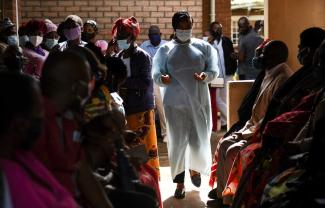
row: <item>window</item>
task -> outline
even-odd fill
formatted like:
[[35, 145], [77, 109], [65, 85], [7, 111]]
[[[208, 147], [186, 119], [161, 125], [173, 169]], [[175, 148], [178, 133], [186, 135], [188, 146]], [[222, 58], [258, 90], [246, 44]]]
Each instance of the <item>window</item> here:
[[231, 29], [231, 39], [234, 45], [237, 45], [238, 43], [239, 34], [238, 31], [238, 27], [237, 20], [232, 20]]

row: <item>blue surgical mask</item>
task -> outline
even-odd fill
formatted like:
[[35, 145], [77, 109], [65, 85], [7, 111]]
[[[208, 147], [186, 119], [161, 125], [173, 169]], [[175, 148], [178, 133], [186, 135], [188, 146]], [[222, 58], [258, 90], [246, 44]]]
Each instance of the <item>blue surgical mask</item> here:
[[120, 50], [125, 50], [129, 48], [130, 47], [130, 43], [128, 43], [128, 39], [124, 39], [122, 40], [117, 40], [118, 48], [122, 49]]
[[46, 47], [50, 49], [51, 49], [56, 45], [58, 44], [58, 40], [56, 39], [46, 39], [44, 44], [45, 44]]
[[176, 36], [180, 41], [185, 42], [189, 40], [190, 40], [190, 39], [192, 35], [192, 30], [193, 29], [185, 30], [176, 29]]
[[18, 45], [18, 39], [17, 35], [12, 35], [7, 37], [7, 41], [8, 45]]
[[150, 41], [153, 46], [158, 46], [160, 44], [161, 40], [161, 36], [158, 34], [152, 34], [154, 35], [149, 35], [149, 37]]

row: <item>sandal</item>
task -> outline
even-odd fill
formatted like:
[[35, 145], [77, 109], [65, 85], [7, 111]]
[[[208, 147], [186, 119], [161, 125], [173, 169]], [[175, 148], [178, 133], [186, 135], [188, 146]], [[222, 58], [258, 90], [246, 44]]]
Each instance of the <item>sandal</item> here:
[[185, 198], [185, 188], [184, 187], [182, 188], [177, 187], [175, 191], [174, 196], [176, 199], [181, 199]]
[[201, 178], [200, 173], [199, 173], [195, 171], [190, 170], [190, 175], [192, 184], [197, 187], [200, 187], [201, 183]]

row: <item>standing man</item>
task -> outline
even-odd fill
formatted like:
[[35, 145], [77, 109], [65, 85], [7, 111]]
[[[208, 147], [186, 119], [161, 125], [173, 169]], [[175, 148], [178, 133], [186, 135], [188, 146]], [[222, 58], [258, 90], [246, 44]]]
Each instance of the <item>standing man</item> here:
[[231, 81], [233, 76], [236, 71], [237, 67], [237, 62], [234, 54], [234, 50], [232, 41], [227, 37], [222, 35], [222, 25], [218, 22], [214, 22], [210, 24], [210, 28], [211, 40], [209, 41], [218, 52], [219, 64], [218, 64], [220, 72], [219, 77], [224, 78], [224, 88], [217, 88], [217, 97], [216, 99], [218, 108], [221, 114], [221, 128], [225, 130], [227, 129], [227, 97], [226, 99], [227, 93], [227, 85], [228, 81]]
[[239, 39], [239, 43], [238, 48], [239, 46], [238, 63], [238, 72], [239, 78], [240, 80], [255, 79], [260, 71], [252, 67], [252, 57], [253, 59], [255, 53], [255, 49], [263, 42], [263, 40], [255, 31], [251, 26], [247, 17], [241, 17], [238, 21], [239, 35], [240, 33]]
[[[180, 199], [185, 198], [184, 176], [185, 178], [185, 164], [189, 168], [192, 183], [199, 188], [201, 181], [200, 173], [207, 174], [211, 163], [211, 156], [210, 139], [212, 128], [210, 99], [208, 83], [218, 76], [218, 57], [217, 53], [210, 44], [205, 41], [195, 38], [191, 38], [192, 34], [193, 20], [189, 13], [185, 11], [175, 13], [172, 19], [172, 25], [175, 32], [175, 38], [164, 45], [158, 50], [153, 62], [153, 73], [154, 81], [159, 85], [165, 88], [163, 98], [163, 102], [167, 123], [168, 147], [169, 159], [173, 180], [177, 185], [174, 196], [175, 198]], [[187, 158], [185, 154], [187, 148], [189, 153]]]
[[[149, 40], [146, 41], [142, 43], [140, 47], [148, 53], [151, 57], [152, 58], [154, 57], [159, 47], [166, 43], [167, 41], [161, 39], [161, 34], [160, 29], [157, 25], [154, 25], [150, 26], [148, 34]], [[162, 138], [163, 136], [163, 142], [167, 142], [166, 131], [166, 122], [165, 115], [163, 107], [161, 94], [160, 91], [160, 87], [156, 84], [154, 84], [154, 92], [156, 109], [158, 113], [160, 125], [161, 133]]]

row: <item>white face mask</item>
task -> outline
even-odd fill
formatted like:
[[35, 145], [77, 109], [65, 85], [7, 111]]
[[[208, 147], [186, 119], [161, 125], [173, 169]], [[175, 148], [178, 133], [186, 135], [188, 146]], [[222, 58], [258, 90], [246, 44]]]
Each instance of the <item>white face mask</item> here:
[[30, 42], [35, 46], [33, 47], [38, 47], [42, 42], [43, 41], [43, 37], [39, 36], [29, 36], [29, 42]]
[[185, 42], [189, 40], [191, 38], [192, 34], [192, 29], [186, 30], [184, 30], [176, 29], [176, 36], [180, 41]]
[[128, 40], [126, 39], [122, 39], [124, 40], [117, 40], [118, 48], [122, 49], [120, 50], [125, 50], [129, 48], [130, 47], [130, 43], [127, 43]]

